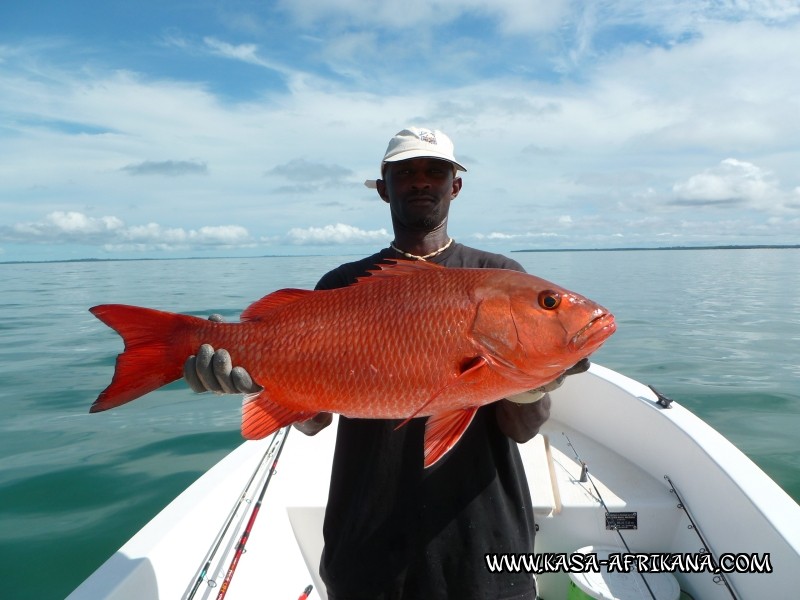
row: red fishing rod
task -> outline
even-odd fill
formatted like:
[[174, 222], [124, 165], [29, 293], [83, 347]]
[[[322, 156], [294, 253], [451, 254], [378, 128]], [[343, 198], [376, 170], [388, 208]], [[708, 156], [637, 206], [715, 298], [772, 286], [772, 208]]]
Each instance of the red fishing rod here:
[[313, 585], [308, 585], [304, 590], [304, 592], [299, 596], [298, 600], [307, 600], [310, 594], [313, 589]]
[[255, 521], [257, 517], [267, 488], [272, 477], [276, 470], [279, 458], [292, 425], [283, 428], [284, 435], [281, 438], [264, 483], [260, 491], [259, 495], [237, 547], [217, 596], [217, 600], [223, 600], [227, 592], [229, 586], [244, 550]]
[[207, 575], [213, 561], [214, 557], [225, 539], [226, 533], [233, 523], [240, 508], [244, 503], [248, 501], [248, 495], [256, 477], [272, 453], [272, 441], [270, 445], [266, 450], [242, 491], [237, 501], [234, 505], [225, 522], [224, 526], [217, 535], [216, 539], [207, 555], [203, 565], [199, 572], [196, 580], [184, 600], [193, 600], [197, 592], [199, 587]]

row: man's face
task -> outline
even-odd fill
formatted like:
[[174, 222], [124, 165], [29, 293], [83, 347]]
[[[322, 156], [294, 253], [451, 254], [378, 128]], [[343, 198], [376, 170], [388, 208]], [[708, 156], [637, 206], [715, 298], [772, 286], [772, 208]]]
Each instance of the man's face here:
[[459, 194], [462, 183], [461, 177], [456, 177], [453, 165], [447, 161], [431, 158], [416, 158], [403, 161], [387, 163], [384, 172], [384, 179], [377, 182], [377, 189], [383, 200], [389, 204], [394, 224], [410, 229], [432, 230], [447, 219], [450, 203]]

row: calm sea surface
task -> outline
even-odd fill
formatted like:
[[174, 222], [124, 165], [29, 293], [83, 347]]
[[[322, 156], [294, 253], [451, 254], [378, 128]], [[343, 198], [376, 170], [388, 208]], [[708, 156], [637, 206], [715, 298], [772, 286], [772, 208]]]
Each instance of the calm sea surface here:
[[[116, 410], [89, 415], [87, 408], [111, 379], [116, 354], [121, 351], [120, 338], [86, 311], [99, 303], [127, 303], [204, 316], [217, 311], [232, 320], [252, 301], [280, 287], [312, 287], [321, 274], [351, 257], [273, 258], [31, 264], [0, 264], [0, 541], [0, 577], [4, 598], [45, 600], [64, 597], [178, 493], [239, 443], [239, 397], [195, 396], [180, 381]], [[527, 270], [579, 292], [607, 306], [618, 317], [618, 332], [593, 360], [655, 387], [698, 414], [737, 445], [797, 500], [800, 496], [800, 249], [736, 250], [522, 253], [512, 254]]]

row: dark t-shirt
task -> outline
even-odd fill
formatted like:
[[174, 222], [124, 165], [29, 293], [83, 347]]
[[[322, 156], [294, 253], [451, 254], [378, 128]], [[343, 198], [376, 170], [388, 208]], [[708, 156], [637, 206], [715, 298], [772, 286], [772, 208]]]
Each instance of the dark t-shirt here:
[[[466, 432], [449, 453], [429, 469], [423, 469], [423, 442], [425, 418], [416, 418], [396, 431], [399, 420], [350, 419], [340, 416], [324, 528], [325, 546], [319, 570], [331, 596], [336, 600], [528, 599], [536, 597], [532, 576], [524, 573], [489, 573], [484, 557], [486, 553], [533, 553], [534, 520], [527, 482], [516, 443], [498, 429], [494, 404], [480, 408]], [[455, 244], [430, 261], [449, 267], [503, 268], [524, 271], [518, 263], [505, 257]], [[397, 253], [388, 248], [370, 257], [339, 267], [322, 277], [316, 289], [331, 289], [348, 285], [386, 259], [398, 259]]]

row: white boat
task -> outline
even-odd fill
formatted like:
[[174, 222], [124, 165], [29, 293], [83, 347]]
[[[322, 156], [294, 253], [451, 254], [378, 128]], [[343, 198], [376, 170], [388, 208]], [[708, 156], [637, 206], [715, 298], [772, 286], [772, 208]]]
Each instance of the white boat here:
[[[587, 373], [570, 377], [553, 395], [551, 417], [538, 436], [520, 447], [528, 475], [537, 523], [536, 554], [549, 561], [537, 577], [541, 599], [592, 598], [795, 599], [800, 597], [800, 506], [729, 441], [677, 402], [665, 408], [651, 388], [594, 364]], [[224, 587], [229, 598], [296, 599], [312, 584], [309, 598], [327, 598], [317, 570], [322, 549], [322, 526], [336, 428], [335, 424], [312, 438], [295, 431], [279, 453], [287, 429], [270, 439], [244, 443], [183, 492], [71, 594], [69, 600], [215, 598]], [[614, 573], [611, 563], [599, 573], [566, 573], [563, 567], [579, 548], [585, 557], [614, 560], [618, 566], [676, 570], [669, 574]], [[249, 522], [253, 525], [229, 583], [224, 583]], [[263, 500], [255, 521], [251, 517], [263, 489]], [[582, 562], [591, 571], [596, 565], [590, 561]], [[585, 462], [589, 476], [580, 477]]]

